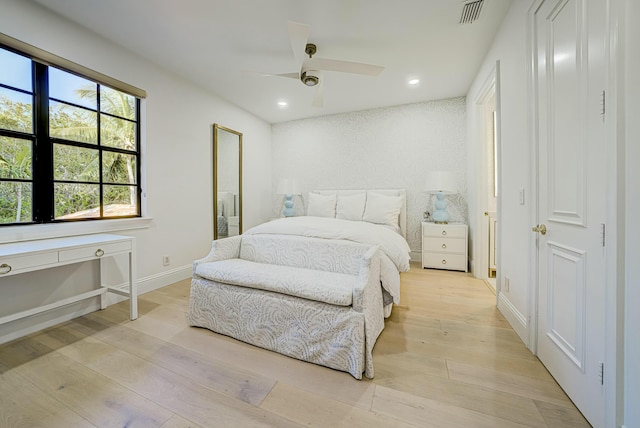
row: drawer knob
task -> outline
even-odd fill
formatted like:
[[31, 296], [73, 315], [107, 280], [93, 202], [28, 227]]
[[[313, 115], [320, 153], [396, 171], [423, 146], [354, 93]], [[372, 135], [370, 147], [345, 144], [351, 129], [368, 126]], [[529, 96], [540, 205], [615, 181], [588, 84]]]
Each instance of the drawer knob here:
[[446, 236], [447, 234], [446, 230], [443, 230], [442, 233], [443, 236]]
[[443, 243], [442, 246], [443, 249], [446, 249], [447, 248], [446, 244]]
[[10, 273], [12, 269], [11, 265], [4, 263], [1, 265], [0, 266], [0, 274], [6, 274]]
[[102, 257], [104, 255], [104, 251], [103, 250], [99, 248], [100, 249], [96, 250], [95, 255], [97, 257]]
[[441, 261], [443, 262], [441, 263], [446, 265], [447, 263], [446, 259], [444, 259]]

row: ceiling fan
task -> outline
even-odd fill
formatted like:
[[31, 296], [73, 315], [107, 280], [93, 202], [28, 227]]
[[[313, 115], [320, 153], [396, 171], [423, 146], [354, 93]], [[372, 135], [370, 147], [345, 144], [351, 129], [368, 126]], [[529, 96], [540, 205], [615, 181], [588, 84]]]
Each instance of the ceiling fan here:
[[317, 51], [316, 45], [308, 42], [310, 30], [308, 25], [289, 21], [288, 28], [291, 46], [295, 60], [296, 67], [301, 71], [291, 73], [277, 74], [275, 76], [297, 79], [307, 86], [318, 86], [312, 105], [318, 107], [323, 107], [323, 97], [324, 87], [323, 72], [330, 71], [364, 75], [373, 76], [378, 76], [384, 69], [384, 67], [361, 63], [330, 59], [313, 57]]

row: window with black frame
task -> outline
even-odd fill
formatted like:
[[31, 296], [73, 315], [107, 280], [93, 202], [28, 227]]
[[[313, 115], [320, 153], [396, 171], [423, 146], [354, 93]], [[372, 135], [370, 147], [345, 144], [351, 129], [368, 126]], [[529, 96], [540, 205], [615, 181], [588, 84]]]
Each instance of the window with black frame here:
[[8, 225], [128, 217], [140, 216], [140, 189], [139, 98], [52, 65], [46, 65], [18, 52], [0, 46], [0, 225]]

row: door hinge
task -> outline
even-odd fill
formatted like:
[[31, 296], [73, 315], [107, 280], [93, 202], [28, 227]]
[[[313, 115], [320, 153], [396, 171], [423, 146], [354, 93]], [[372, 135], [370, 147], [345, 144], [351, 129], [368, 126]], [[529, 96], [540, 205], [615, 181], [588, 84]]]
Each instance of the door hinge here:
[[600, 385], [604, 385], [604, 364], [605, 363], [601, 362], [599, 364], [599, 369], [598, 376], [600, 383]]
[[606, 92], [603, 90], [601, 93], [601, 114], [603, 121], [605, 120], [606, 108]]
[[603, 247], [605, 246], [606, 234], [606, 228], [605, 224], [601, 224], [601, 243]]

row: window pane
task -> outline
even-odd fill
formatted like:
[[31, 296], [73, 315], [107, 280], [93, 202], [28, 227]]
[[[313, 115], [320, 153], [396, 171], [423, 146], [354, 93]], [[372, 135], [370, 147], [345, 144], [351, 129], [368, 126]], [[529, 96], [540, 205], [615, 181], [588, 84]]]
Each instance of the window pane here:
[[10, 182], [0, 181], [0, 224], [27, 222], [31, 222], [33, 218], [32, 215], [32, 183]]
[[134, 215], [138, 215], [137, 202], [137, 186], [114, 186], [106, 185], [103, 187], [104, 199], [104, 216], [107, 217]]
[[136, 150], [136, 141], [135, 137], [136, 133], [136, 126], [135, 122], [115, 118], [105, 115], [101, 115], [101, 122], [100, 126], [101, 130], [101, 145], [119, 148], [129, 150]]
[[0, 178], [25, 179], [32, 179], [32, 146], [31, 141], [0, 136]]
[[136, 184], [136, 157], [132, 155], [127, 155], [118, 153], [103, 151], [103, 182], [111, 183]]
[[32, 64], [30, 59], [7, 50], [0, 48], [0, 83], [20, 89], [32, 92]]
[[66, 139], [67, 140], [97, 144], [97, 113], [80, 108], [57, 102], [50, 103], [50, 136], [54, 138]]
[[93, 185], [74, 183], [54, 183], [55, 217], [57, 219], [90, 218], [96, 218], [100, 216], [99, 185]]
[[10, 130], [31, 133], [33, 132], [33, 110], [32, 106], [33, 100], [33, 96], [5, 88], [0, 87], [0, 128]]
[[97, 150], [64, 145], [62, 144], [54, 144], [54, 180], [95, 182], [99, 182], [99, 159]]
[[104, 86], [100, 86], [100, 111], [117, 116], [133, 120], [136, 120], [136, 114], [135, 107], [136, 109], [135, 97]]
[[49, 67], [49, 97], [97, 110], [97, 84], [91, 81], [53, 67]]

